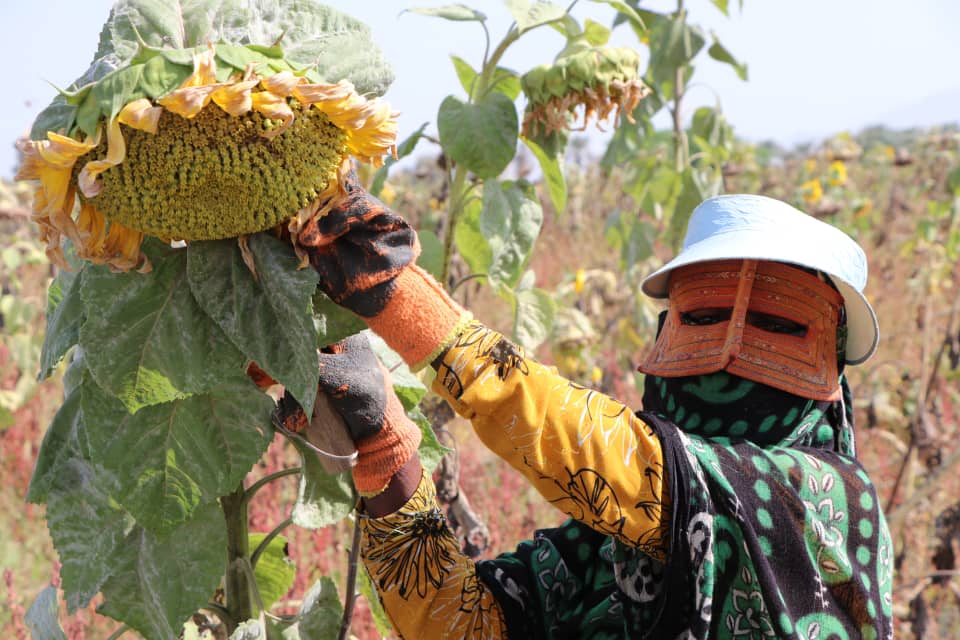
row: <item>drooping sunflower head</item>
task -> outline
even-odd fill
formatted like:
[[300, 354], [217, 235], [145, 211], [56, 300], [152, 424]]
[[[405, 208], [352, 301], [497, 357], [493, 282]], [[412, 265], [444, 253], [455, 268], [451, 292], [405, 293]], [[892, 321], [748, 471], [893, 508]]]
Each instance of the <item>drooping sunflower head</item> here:
[[188, 241], [240, 237], [286, 223], [294, 239], [301, 226], [339, 195], [341, 177], [349, 167], [350, 157], [379, 166], [385, 155], [395, 152], [396, 114], [381, 98], [364, 98], [347, 79], [324, 83], [316, 69], [291, 62], [280, 47], [220, 42], [176, 49], [148, 46], [141, 40], [132, 56], [118, 64], [115, 49], [110, 51], [114, 69], [62, 95], [56, 108], [68, 114], [34, 132], [35, 139], [20, 143], [24, 161], [17, 178], [37, 180], [33, 213], [51, 260], [65, 268], [62, 238], [71, 240], [78, 257], [119, 270], [150, 268], [139, 247], [145, 235]]
[[541, 65], [532, 69], [521, 78], [521, 84], [528, 101], [523, 120], [524, 135], [528, 137], [549, 135], [576, 127], [580, 121], [580, 129], [586, 128], [592, 118], [596, 117], [598, 123], [606, 120], [612, 112], [618, 117], [622, 112], [630, 120], [633, 109], [650, 91], [639, 78], [639, 54], [628, 47], [590, 46], [575, 46], [564, 52], [551, 65]]

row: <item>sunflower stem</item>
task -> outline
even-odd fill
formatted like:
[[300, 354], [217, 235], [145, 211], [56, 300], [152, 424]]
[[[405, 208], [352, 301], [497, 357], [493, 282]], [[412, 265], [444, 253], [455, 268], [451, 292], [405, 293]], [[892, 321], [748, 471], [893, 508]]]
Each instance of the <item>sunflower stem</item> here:
[[337, 640], [347, 640], [355, 607], [357, 594], [356, 585], [358, 573], [361, 537], [360, 519], [356, 517], [351, 548], [349, 556], [348, 572], [346, 586], [346, 598], [342, 620]]
[[454, 171], [452, 183], [450, 189], [450, 196], [447, 216], [444, 222], [443, 245], [443, 260], [440, 283], [449, 290], [449, 280], [456, 226], [464, 209], [466, 192], [468, 188], [466, 184], [466, 176], [467, 172], [462, 166], [457, 165]]
[[250, 567], [255, 568], [260, 557], [267, 548], [272, 540], [287, 527], [293, 523], [292, 517], [289, 517], [284, 520], [268, 533], [253, 552], [250, 558]]
[[243, 499], [245, 503], [249, 503], [256, 493], [264, 486], [270, 482], [291, 475], [298, 474], [302, 471], [302, 467], [298, 466], [279, 470], [261, 478], [245, 490]]
[[236, 490], [220, 499], [221, 507], [225, 517], [227, 532], [227, 559], [225, 581], [226, 606], [230, 620], [227, 621], [228, 633], [232, 633], [237, 625], [236, 621], [243, 621], [251, 619], [254, 613], [250, 582], [240, 560], [245, 562], [249, 554], [248, 518], [244, 487], [242, 483]]

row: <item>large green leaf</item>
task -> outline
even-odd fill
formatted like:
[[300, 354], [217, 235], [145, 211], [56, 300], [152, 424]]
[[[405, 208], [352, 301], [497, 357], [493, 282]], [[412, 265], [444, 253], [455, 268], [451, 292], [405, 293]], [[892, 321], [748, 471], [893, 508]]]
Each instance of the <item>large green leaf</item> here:
[[[522, 88], [520, 79], [517, 73], [507, 68], [498, 66], [494, 71], [490, 89], [502, 93], [512, 100], [516, 100]], [[468, 96], [472, 96], [474, 89], [477, 73], [468, 62], [455, 55], [450, 56], [461, 85]]]
[[372, 578], [371, 578], [364, 565], [361, 564], [358, 573], [358, 577], [357, 584], [359, 593], [366, 599], [371, 614], [378, 632], [384, 637], [388, 636], [393, 632], [393, 628], [388, 616], [384, 610]]
[[430, 474], [437, 467], [444, 456], [451, 451], [439, 441], [428, 418], [418, 406], [407, 411], [408, 417], [416, 423], [420, 429], [422, 438], [418, 451], [418, 455], [424, 469]]
[[673, 212], [670, 219], [667, 237], [675, 249], [679, 247], [689, 219], [694, 209], [707, 197], [714, 194], [709, 193], [708, 188], [703, 185], [693, 169], [688, 169], [683, 172], [681, 186]]
[[356, 505], [358, 496], [353, 486], [350, 472], [334, 475], [328, 474], [323, 468], [316, 453], [297, 440], [291, 440], [301, 455], [302, 466], [297, 499], [292, 510], [291, 517], [295, 525], [309, 529], [319, 529], [338, 522], [350, 514]]
[[486, 20], [486, 16], [481, 12], [471, 8], [463, 4], [449, 4], [435, 7], [419, 7], [407, 9], [403, 11], [433, 17], [437, 17], [453, 21], [477, 21], [482, 22]]
[[179, 637], [183, 623], [188, 617], [209, 601], [222, 577], [227, 537], [222, 513], [217, 502], [213, 501], [197, 510], [192, 517], [164, 535], [157, 535], [138, 527], [133, 529], [116, 551], [114, 573], [103, 586], [104, 601], [98, 612], [124, 622], [149, 639], [167, 639]]
[[[265, 610], [269, 611], [273, 604], [285, 595], [292, 586], [296, 576], [296, 566], [290, 558], [287, 549], [287, 541], [285, 537], [278, 535], [271, 539], [260, 553], [254, 571], [257, 586]], [[265, 539], [267, 534], [263, 533], [249, 533], [249, 545], [251, 549], [257, 549]]]
[[278, 0], [268, 3], [256, 3], [237, 0], [121, 0], [114, 5], [110, 18], [104, 26], [96, 58], [108, 60], [119, 66], [137, 54], [138, 34], [148, 46], [180, 49], [205, 45], [209, 42], [222, 42], [238, 45], [252, 44], [265, 45], [280, 44], [287, 59], [301, 65], [315, 67], [324, 80], [334, 82], [344, 78], [350, 79], [361, 93], [382, 94], [392, 80], [392, 73], [364, 23], [313, 0]]
[[46, 515], [48, 528], [62, 564], [60, 573], [65, 600], [69, 611], [86, 607], [114, 570], [118, 554], [124, 545], [124, 538], [132, 523], [132, 519], [117, 503], [115, 499], [119, 492], [119, 482], [112, 474], [79, 458], [72, 458], [59, 465], [54, 483], [48, 497]]
[[58, 616], [58, 602], [57, 589], [52, 586], [47, 586], [39, 594], [26, 613], [24, 619], [30, 632], [32, 640], [66, 640], [66, 635], [59, 623]]
[[91, 458], [116, 474], [121, 490], [117, 499], [147, 530], [163, 533], [190, 517], [195, 510], [234, 489], [266, 449], [273, 435], [269, 425], [274, 402], [244, 376], [236, 376], [205, 393], [145, 408], [130, 415], [121, 403], [91, 384], [82, 386], [81, 404], [90, 444]]
[[424, 122], [421, 126], [400, 143], [397, 146], [396, 153], [396, 157], [391, 156], [386, 159], [383, 166], [378, 169], [370, 186], [369, 191], [374, 197], [380, 197], [381, 192], [385, 183], [391, 166], [405, 157], [411, 154], [422, 137], [428, 123]]
[[343, 613], [343, 609], [337, 591], [336, 585], [331, 578], [324, 576], [317, 581], [305, 594], [300, 611], [299, 631], [302, 638], [307, 639], [313, 639], [336, 638], [339, 630]]
[[236, 241], [230, 240], [192, 243], [188, 250], [187, 275], [190, 287], [196, 299], [228, 337], [236, 348], [289, 390], [300, 403], [307, 415], [311, 415], [318, 379], [316, 348], [317, 333], [312, 314], [312, 298], [319, 277], [313, 268], [298, 269], [298, 259], [288, 244], [265, 233], [249, 236], [248, 245], [256, 267], [256, 280], [244, 262]]
[[318, 332], [316, 346], [321, 348], [335, 343], [349, 336], [364, 330], [368, 327], [359, 316], [335, 303], [318, 289], [313, 298], [313, 306], [314, 322]]
[[[90, 68], [70, 86], [75, 89], [100, 80], [112, 72], [128, 65], [143, 52], [142, 45], [159, 49], [184, 49], [220, 42], [236, 45], [280, 45], [286, 60], [300, 67], [309, 68], [313, 77], [328, 82], [350, 79], [361, 94], [382, 95], [393, 79], [392, 72], [366, 24], [313, 0], [275, 0], [271, 2], [251, 2], [247, 0], [117, 0], [101, 32], [99, 45]], [[59, 96], [37, 119], [30, 135], [37, 140], [48, 131], [70, 129], [78, 109]], [[181, 57], [170, 61], [183, 64]]]
[[507, 0], [507, 5], [517, 25], [517, 31], [521, 34], [534, 28], [560, 20], [566, 15], [566, 10], [560, 5], [548, 1], [538, 0], [531, 3], [530, 0]]
[[625, 20], [629, 22], [633, 30], [639, 37], [647, 33], [648, 27], [645, 16], [649, 16], [650, 12], [638, 10], [634, 7], [640, 3], [635, 1], [611, 0], [592, 0], [595, 2], [609, 5], [618, 12], [613, 25], [616, 25]]
[[451, 55], [451, 60], [454, 66], [455, 71], [462, 88], [469, 97], [473, 92], [474, 83], [478, 74], [468, 62], [459, 56]]
[[61, 270], [50, 284], [47, 300], [46, 329], [41, 354], [40, 371], [38, 375], [39, 381], [47, 378], [70, 348], [78, 343], [80, 326], [83, 319], [83, 305], [80, 293], [83, 271], [75, 272]]
[[701, 28], [688, 24], [684, 18], [673, 17], [668, 19], [660, 19], [653, 23], [650, 36], [651, 56], [648, 68], [648, 74], [654, 84], [660, 85], [665, 82], [673, 82], [676, 68], [686, 65], [698, 54], [705, 44], [705, 37]]
[[422, 229], [418, 231], [418, 238], [421, 248], [421, 252], [417, 260], [417, 265], [425, 270], [438, 280], [442, 278], [443, 260], [443, 244], [435, 232], [428, 229]]
[[400, 400], [405, 410], [410, 410], [418, 404], [426, 392], [426, 388], [419, 378], [413, 373], [397, 352], [390, 348], [382, 338], [376, 334], [368, 331], [368, 338], [371, 348], [391, 375], [393, 383], [393, 388]]
[[466, 203], [454, 231], [454, 240], [458, 251], [464, 259], [472, 272], [478, 274], [486, 274], [492, 261], [492, 251], [486, 238], [481, 231], [480, 220], [482, 205], [479, 199], [474, 198]]
[[715, 38], [713, 43], [708, 50], [708, 54], [716, 60], [730, 65], [735, 71], [738, 77], [743, 81], [747, 81], [748, 77], [747, 65], [737, 60], [721, 42]]
[[80, 402], [81, 394], [77, 391], [68, 394], [50, 424], [44, 436], [30, 482], [26, 498], [28, 502], [41, 503], [46, 501], [51, 487], [56, 480], [57, 468], [68, 459], [80, 456], [79, 443], [80, 434], [83, 430]]
[[700, 107], [694, 113], [690, 128], [690, 135], [701, 138], [711, 146], [729, 147], [733, 140], [733, 132], [724, 115], [717, 109], [706, 107]]
[[467, 103], [452, 95], [444, 99], [439, 108], [437, 124], [441, 143], [445, 153], [481, 178], [493, 178], [500, 174], [514, 157], [518, 135], [518, 118], [515, 105], [510, 98], [500, 92], [493, 92], [483, 96], [477, 103]]
[[480, 216], [480, 230], [491, 248], [492, 258], [488, 273], [491, 285], [504, 285], [511, 288], [519, 281], [540, 231], [543, 217], [542, 208], [529, 184], [518, 182], [499, 183], [495, 181], [487, 181], [484, 186], [482, 209]]
[[540, 345], [549, 336], [552, 326], [555, 313], [555, 303], [549, 293], [533, 286], [535, 279], [534, 271], [527, 271], [513, 294], [514, 325], [513, 336], [518, 344], [531, 351]]
[[565, 209], [567, 198], [567, 190], [564, 172], [564, 154], [562, 149], [557, 153], [551, 154], [531, 139], [524, 137], [523, 141], [538, 160], [551, 202], [557, 214], [562, 214]]
[[81, 287], [85, 317], [80, 329], [80, 343], [84, 350], [88, 367], [99, 385], [122, 401], [129, 411], [206, 391], [219, 383], [226, 374], [243, 371], [244, 358], [195, 300], [187, 284], [187, 251], [165, 248], [158, 242], [150, 242], [150, 255], [154, 267], [151, 273], [113, 273], [103, 267], [87, 268]]

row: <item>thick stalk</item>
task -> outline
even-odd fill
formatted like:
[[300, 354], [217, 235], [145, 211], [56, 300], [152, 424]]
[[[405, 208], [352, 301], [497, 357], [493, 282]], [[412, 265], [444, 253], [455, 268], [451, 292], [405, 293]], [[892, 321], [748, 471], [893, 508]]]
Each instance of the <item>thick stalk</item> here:
[[461, 217], [466, 199], [466, 170], [458, 164], [454, 170], [453, 178], [450, 189], [449, 207], [443, 230], [443, 257], [441, 277], [441, 284], [449, 291], [449, 272], [452, 259], [456, 225]]
[[351, 548], [349, 556], [348, 572], [346, 586], [346, 598], [342, 620], [337, 640], [346, 640], [349, 636], [349, 632], [356, 603], [356, 585], [358, 573], [361, 538], [361, 530], [359, 518], [356, 518], [355, 523]]
[[[681, 64], [675, 69], [674, 86], [674, 101], [672, 112], [675, 159], [675, 168], [678, 173], [682, 173], [686, 169], [687, 163], [688, 143], [683, 125], [682, 110], [682, 104], [685, 91], [684, 80], [684, 75], [686, 68], [686, 64]], [[677, 5], [676, 20], [685, 21], [686, 17], [684, 6], [684, 0], [678, 0]]]
[[[248, 518], [244, 488], [242, 484], [232, 493], [222, 497], [220, 501], [227, 527], [227, 556], [225, 584], [226, 607], [233, 621], [245, 621], [253, 617], [254, 611], [251, 595], [251, 585], [247, 574], [237, 560], [249, 557]], [[228, 622], [228, 632], [232, 633], [236, 626], [236, 622]]]

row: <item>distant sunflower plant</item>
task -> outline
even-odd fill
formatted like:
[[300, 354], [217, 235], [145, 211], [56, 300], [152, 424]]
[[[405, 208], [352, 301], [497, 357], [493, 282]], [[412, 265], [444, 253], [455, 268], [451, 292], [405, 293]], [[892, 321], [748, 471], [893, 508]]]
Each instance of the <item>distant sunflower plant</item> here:
[[[253, 623], [285, 638], [317, 637], [315, 629], [339, 626], [342, 613], [332, 580], [323, 577], [307, 594], [297, 615], [273, 616], [269, 609], [292, 585], [296, 574], [279, 531], [289, 524], [316, 530], [350, 515], [357, 500], [348, 472], [330, 476], [298, 440], [302, 466], [277, 472], [248, 487], [246, 479], [273, 439], [274, 397], [262, 391], [247, 372], [275, 380], [311, 414], [317, 386], [317, 349], [361, 329], [362, 323], [317, 292], [317, 275], [295, 251], [296, 238], [302, 225], [338, 200], [344, 175], [354, 161], [378, 166], [395, 154], [396, 114], [381, 97], [393, 76], [365, 24], [310, 0], [119, 0], [112, 8], [91, 67], [38, 115], [29, 140], [22, 142], [20, 178], [35, 181], [33, 215], [50, 260], [60, 268], [50, 286], [39, 379], [53, 375], [65, 360], [63, 402], [47, 430], [26, 499], [45, 504], [50, 535], [60, 556], [63, 599], [71, 613], [98, 598], [98, 612], [124, 623], [146, 638], [190, 637], [189, 620], [232, 634]], [[296, 472], [300, 482], [297, 500], [272, 533], [257, 537], [249, 532], [247, 505], [262, 483]], [[51, 587], [38, 598], [39, 623], [55, 629], [58, 591]], [[415, 375], [393, 375], [412, 412], [425, 390]], [[424, 460], [436, 459], [443, 450], [421, 417], [425, 433]]]

